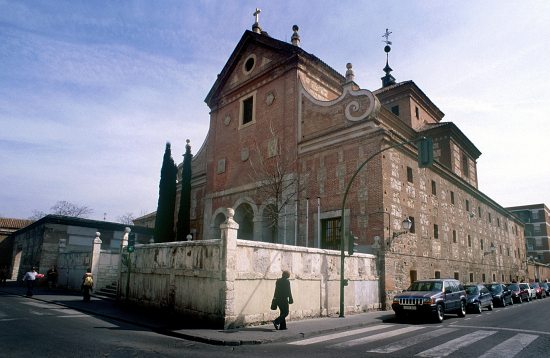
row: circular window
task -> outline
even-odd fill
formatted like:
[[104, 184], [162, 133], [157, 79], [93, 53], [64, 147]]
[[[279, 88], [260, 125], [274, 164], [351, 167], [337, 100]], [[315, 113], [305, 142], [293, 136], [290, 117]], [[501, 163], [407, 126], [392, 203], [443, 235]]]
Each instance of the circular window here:
[[243, 67], [242, 69], [245, 74], [248, 74], [254, 69], [255, 65], [256, 56], [252, 54], [246, 59], [243, 65]]

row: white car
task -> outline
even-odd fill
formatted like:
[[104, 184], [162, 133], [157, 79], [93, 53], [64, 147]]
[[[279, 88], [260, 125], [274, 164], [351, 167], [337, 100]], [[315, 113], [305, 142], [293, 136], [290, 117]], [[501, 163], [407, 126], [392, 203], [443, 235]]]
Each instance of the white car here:
[[529, 294], [529, 301], [533, 299], [536, 299], [536, 292], [530, 287], [529, 283], [525, 283], [523, 282], [518, 284], [521, 290], [526, 290]]

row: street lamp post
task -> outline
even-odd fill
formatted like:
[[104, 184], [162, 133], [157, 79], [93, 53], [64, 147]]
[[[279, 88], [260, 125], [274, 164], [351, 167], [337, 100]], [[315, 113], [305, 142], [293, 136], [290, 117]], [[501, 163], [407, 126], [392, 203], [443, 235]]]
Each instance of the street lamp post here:
[[367, 163], [379, 154], [390, 149], [404, 146], [411, 143], [420, 142], [420, 147], [418, 151], [418, 156], [419, 166], [426, 167], [431, 166], [433, 159], [433, 152], [431, 139], [425, 137], [421, 137], [416, 139], [395, 144], [379, 150], [374, 153], [363, 162], [356, 170], [350, 179], [343, 195], [341, 211], [341, 226], [340, 245], [341, 253], [340, 264], [341, 268], [340, 277], [340, 308], [339, 317], [344, 317], [344, 288], [347, 284], [344, 277], [345, 275], [345, 241], [346, 236], [345, 231], [345, 205], [348, 193], [355, 178], [358, 174], [365, 166]]

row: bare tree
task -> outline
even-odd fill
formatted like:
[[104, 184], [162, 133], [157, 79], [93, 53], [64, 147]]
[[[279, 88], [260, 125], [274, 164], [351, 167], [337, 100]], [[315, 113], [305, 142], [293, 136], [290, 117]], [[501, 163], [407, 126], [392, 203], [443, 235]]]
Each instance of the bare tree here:
[[130, 212], [128, 212], [118, 217], [117, 218], [117, 222], [128, 225], [133, 225], [133, 221], [135, 218], [134, 214]]
[[267, 220], [267, 226], [271, 229], [273, 242], [277, 240], [278, 236], [280, 216], [284, 214], [286, 206], [294, 202], [301, 190], [300, 180], [299, 182], [296, 154], [292, 152], [290, 148], [283, 148], [279, 142], [279, 137], [270, 123], [270, 137], [267, 143], [267, 147], [256, 144], [256, 151], [249, 161], [251, 168], [250, 177], [257, 185], [256, 192], [259, 200], [267, 204], [264, 213], [264, 220]]
[[[50, 209], [50, 214], [82, 218], [86, 218], [93, 213], [92, 209], [86, 206], [74, 204], [67, 201], [57, 201]], [[33, 210], [33, 214], [29, 219], [33, 220], [37, 220], [47, 215], [45, 212], [37, 210]]]

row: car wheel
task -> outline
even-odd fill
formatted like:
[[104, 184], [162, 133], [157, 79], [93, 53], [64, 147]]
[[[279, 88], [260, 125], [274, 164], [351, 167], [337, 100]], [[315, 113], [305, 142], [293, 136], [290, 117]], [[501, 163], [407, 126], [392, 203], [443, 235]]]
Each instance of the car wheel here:
[[501, 299], [502, 305], [502, 307], [506, 307], [507, 303], [506, 305], [506, 299], [504, 298]]
[[492, 301], [491, 301], [488, 307], [488, 310], [491, 311], [493, 310], [493, 305]]
[[509, 303], [510, 305], [514, 305], [514, 301], [513, 298], [511, 298]]
[[521, 304], [522, 302], [523, 301], [521, 296], [519, 296], [518, 299], [518, 303]]
[[458, 316], [461, 317], [465, 317], [466, 313], [466, 305], [464, 301], [461, 301], [460, 306], [460, 308], [458, 312]]
[[475, 303], [474, 308], [474, 312], [478, 314], [481, 314], [482, 312], [482, 307], [480, 302], [476, 302], [478, 303]]
[[436, 307], [436, 310], [434, 316], [435, 321], [439, 323], [443, 322], [444, 318], [444, 309], [442, 304], [438, 304]]

